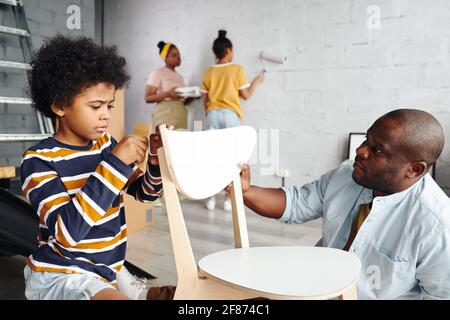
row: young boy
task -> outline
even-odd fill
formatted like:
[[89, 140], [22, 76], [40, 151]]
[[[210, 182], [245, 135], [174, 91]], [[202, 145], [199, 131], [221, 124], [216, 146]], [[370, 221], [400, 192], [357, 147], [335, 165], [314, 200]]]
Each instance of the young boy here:
[[[26, 284], [26, 299], [128, 299], [115, 288], [116, 274], [122, 269], [125, 258], [127, 233], [123, 203], [123, 192], [133, 195], [138, 201], [153, 201], [159, 197], [162, 187], [156, 152], [161, 145], [160, 136], [150, 135], [150, 148], [146, 137], [128, 135], [118, 143], [106, 132], [116, 90], [124, 87], [129, 80], [125, 59], [117, 54], [115, 47], [100, 47], [88, 38], [73, 39], [61, 36], [57, 36], [49, 40], [36, 52], [31, 71], [31, 92], [36, 108], [47, 116], [58, 118], [59, 127], [54, 136], [43, 140], [24, 153], [21, 166], [22, 190], [37, 212], [40, 219], [39, 248], [29, 257], [24, 271]], [[146, 173], [139, 170], [137, 165], [143, 161], [149, 156]], [[154, 292], [147, 294], [146, 290], [142, 298], [155, 296]], [[169, 292], [173, 294], [173, 288], [168, 288]], [[164, 290], [167, 298], [172, 297]]]

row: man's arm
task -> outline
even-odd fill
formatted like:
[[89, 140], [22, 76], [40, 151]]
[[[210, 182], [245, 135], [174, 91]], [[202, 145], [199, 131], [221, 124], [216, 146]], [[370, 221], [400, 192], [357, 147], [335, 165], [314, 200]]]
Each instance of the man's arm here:
[[[250, 168], [246, 163], [241, 166], [241, 181], [244, 204], [258, 214], [269, 218], [280, 219], [287, 223], [302, 223], [316, 219], [323, 216], [323, 201], [325, 192], [333, 172], [331, 171], [312, 182], [301, 186], [297, 186], [286, 188], [263, 188], [250, 185]], [[229, 194], [231, 190], [231, 184], [224, 190]]]
[[279, 219], [283, 214], [285, 210], [286, 204], [286, 197], [285, 193], [282, 189], [270, 188], [264, 188], [255, 186], [251, 186], [245, 193], [243, 197], [245, 205], [252, 210], [260, 215], [270, 218]]
[[[241, 181], [244, 204], [258, 214], [270, 218], [279, 219], [284, 213], [286, 205], [286, 198], [285, 193], [282, 189], [270, 188], [264, 188], [250, 185], [250, 167], [246, 164], [241, 165]], [[231, 184], [224, 190], [229, 194], [231, 190]]]

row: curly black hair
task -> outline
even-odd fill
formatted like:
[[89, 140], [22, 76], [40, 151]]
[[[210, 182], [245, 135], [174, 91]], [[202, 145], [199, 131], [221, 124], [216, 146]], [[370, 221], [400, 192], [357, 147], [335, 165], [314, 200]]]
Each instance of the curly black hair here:
[[118, 55], [116, 46], [99, 46], [91, 39], [84, 37], [71, 38], [60, 35], [46, 39], [42, 47], [35, 52], [32, 64], [30, 88], [31, 92], [31, 97], [34, 102], [34, 107], [48, 117], [56, 117], [51, 108], [52, 103], [61, 106], [70, 106], [74, 97], [87, 88], [103, 82], [114, 85], [116, 89], [122, 88], [128, 84], [130, 77], [125, 67], [127, 62], [124, 57]]

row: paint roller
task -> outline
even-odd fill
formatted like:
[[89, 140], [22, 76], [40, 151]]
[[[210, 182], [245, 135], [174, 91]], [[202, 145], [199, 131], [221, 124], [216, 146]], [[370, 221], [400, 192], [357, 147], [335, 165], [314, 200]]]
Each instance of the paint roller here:
[[261, 53], [261, 57], [262, 59], [278, 63], [282, 63], [283, 64], [287, 62], [288, 58], [287, 56], [278, 54], [271, 52], [262, 51]]
[[267, 72], [267, 71], [264, 65], [263, 60], [267, 60], [272, 62], [279, 63], [283, 64], [287, 62], [288, 58], [287, 56], [271, 52], [262, 51], [260, 55], [260, 61], [263, 67], [262, 72], [263, 74]]

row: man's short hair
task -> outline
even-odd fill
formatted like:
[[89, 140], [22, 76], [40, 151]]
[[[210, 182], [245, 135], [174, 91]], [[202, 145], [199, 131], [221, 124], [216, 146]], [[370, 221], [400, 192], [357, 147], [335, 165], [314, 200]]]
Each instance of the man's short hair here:
[[427, 112], [415, 109], [397, 109], [386, 114], [382, 117], [390, 118], [398, 122], [404, 130], [404, 134], [402, 135], [401, 146], [403, 154], [411, 161], [424, 161], [429, 167], [436, 162], [443, 150], [445, 142], [444, 132], [442, 126], [434, 116]]

